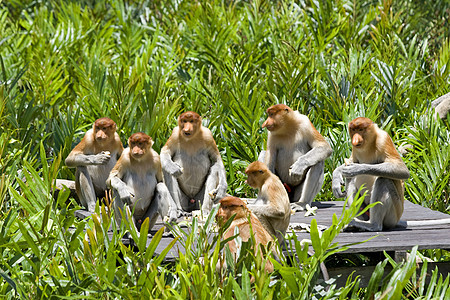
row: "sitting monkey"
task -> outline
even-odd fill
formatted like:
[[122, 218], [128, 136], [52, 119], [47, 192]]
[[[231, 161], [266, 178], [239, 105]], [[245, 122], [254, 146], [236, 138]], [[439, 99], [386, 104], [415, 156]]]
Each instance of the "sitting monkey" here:
[[[254, 255], [262, 255], [259, 246], [260, 244], [264, 245], [268, 245], [269, 242], [273, 240], [272, 236], [268, 233], [256, 216], [249, 210], [244, 202], [240, 198], [228, 196], [220, 200], [220, 206], [217, 214], [215, 218], [219, 226], [223, 226], [234, 214], [234, 218], [230, 226], [224, 234], [223, 239], [227, 239], [235, 235], [235, 228], [239, 228], [239, 237], [245, 242], [249, 240], [251, 236], [250, 226], [253, 233], [255, 243], [254, 248]], [[236, 257], [237, 251], [235, 240], [230, 240], [228, 244], [230, 251], [234, 256], [235, 260], [239, 259]], [[268, 259], [265, 266], [266, 272], [273, 272], [273, 265]]]
[[[363, 215], [359, 217], [364, 219], [354, 219], [346, 229], [357, 228], [367, 231], [378, 231], [395, 227], [401, 218], [404, 207], [404, 180], [408, 179], [410, 174], [388, 133], [381, 129], [371, 120], [367, 118], [360, 117], [351, 121], [348, 126], [352, 147], [351, 157], [346, 163], [336, 168], [333, 173], [332, 185], [333, 193], [337, 198], [349, 197], [348, 202], [351, 204], [360, 187], [364, 185], [362, 193], [367, 192], [364, 201], [366, 205], [377, 202], [382, 202], [369, 209], [369, 216]], [[340, 189], [345, 185], [345, 190]]]
[[71, 152], [66, 159], [65, 162], [68, 167], [76, 167], [76, 177], [75, 182], [76, 192], [82, 205], [91, 212], [94, 212], [96, 203], [97, 197], [104, 197], [107, 188], [106, 181], [110, 172], [116, 163], [123, 150], [122, 144], [118, 134], [116, 132], [116, 123], [112, 120], [108, 118], [100, 118], [94, 122], [93, 128], [86, 132], [85, 136], [81, 141]]
[[188, 111], [180, 115], [178, 119], [178, 126], [174, 129], [172, 134], [161, 151], [161, 160], [165, 181], [170, 192], [177, 206], [179, 215], [191, 212], [200, 208], [206, 216], [210, 211], [214, 202], [216, 202], [225, 196], [227, 187], [226, 176], [225, 169], [220, 154], [213, 137], [209, 129], [202, 126], [201, 117], [195, 112]]
[[159, 155], [152, 148], [153, 141], [151, 137], [141, 132], [131, 135], [128, 141], [129, 147], [124, 150], [119, 160], [111, 172], [107, 181], [108, 186], [113, 190], [113, 194], [114, 200], [113, 204], [116, 221], [119, 227], [122, 219], [121, 210], [127, 218], [127, 213], [125, 210], [125, 203], [128, 214], [132, 215], [132, 224], [139, 230], [142, 222], [149, 217], [149, 231], [154, 225], [159, 215], [162, 218], [168, 215], [170, 223], [176, 221], [176, 206], [166, 186], [163, 181], [163, 177]]
[[268, 128], [267, 151], [261, 153], [259, 160], [265, 162], [270, 171], [279, 177], [285, 186], [289, 196], [293, 211], [304, 210], [307, 204], [310, 204], [321, 189], [324, 179], [324, 162], [332, 153], [331, 147], [321, 134], [317, 131], [307, 116], [303, 115], [287, 106], [283, 104], [278, 104], [267, 108], [268, 119], [263, 123], [262, 128]]

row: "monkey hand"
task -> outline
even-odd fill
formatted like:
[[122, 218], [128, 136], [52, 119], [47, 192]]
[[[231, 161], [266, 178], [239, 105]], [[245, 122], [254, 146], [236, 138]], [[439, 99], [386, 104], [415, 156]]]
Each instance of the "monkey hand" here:
[[94, 165], [104, 165], [108, 163], [111, 157], [111, 155], [109, 151], [103, 151], [99, 153], [94, 155], [91, 155], [91, 163]]
[[176, 163], [171, 163], [166, 166], [166, 168], [167, 172], [172, 175], [172, 176], [177, 177], [181, 176], [183, 173], [183, 168]]
[[168, 223], [176, 223], [178, 218], [178, 212], [176, 206], [175, 208], [171, 208], [168, 213]]
[[125, 187], [123, 188], [117, 189], [117, 191], [121, 200], [126, 204], [130, 205], [131, 203], [131, 199], [134, 195], [128, 190], [129, 189]]
[[346, 190], [342, 191], [342, 186], [346, 184], [342, 175], [341, 168], [343, 167], [339, 167], [334, 170], [332, 180], [332, 187], [333, 195], [337, 198], [342, 198], [346, 197], [347, 193]]
[[364, 165], [356, 163], [352, 163], [342, 167], [341, 172], [342, 176], [346, 178], [350, 178], [354, 177], [358, 175], [364, 174], [364, 170], [365, 172], [367, 168]]
[[212, 190], [208, 193], [212, 201], [216, 202], [221, 199], [225, 197], [226, 196], [226, 192], [227, 188], [226, 186], [219, 185], [218, 187]]
[[122, 180], [115, 176], [113, 176], [110, 181], [110, 185], [112, 189], [113, 189], [118, 192], [117, 193], [119, 197], [124, 203], [129, 204], [131, 203], [131, 198], [135, 196], [134, 195], [133, 193]]
[[295, 179], [298, 180], [302, 180], [305, 175], [306, 172], [310, 166], [308, 162], [305, 160], [297, 160], [289, 169], [289, 175]]

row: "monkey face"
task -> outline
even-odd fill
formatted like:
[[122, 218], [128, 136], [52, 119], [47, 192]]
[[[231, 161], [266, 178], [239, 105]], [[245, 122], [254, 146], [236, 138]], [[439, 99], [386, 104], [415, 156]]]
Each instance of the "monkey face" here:
[[254, 188], [259, 188], [263, 185], [260, 183], [264, 181], [263, 177], [264, 173], [264, 171], [263, 170], [259, 170], [257, 171], [253, 171], [249, 173], [247, 173], [248, 177], [246, 181], [245, 182], [250, 186]]
[[103, 126], [99, 127], [95, 126], [94, 129], [95, 140], [100, 143], [105, 141], [109, 139], [114, 136], [115, 129], [114, 131], [111, 126]]
[[114, 134], [116, 130], [116, 123], [112, 120], [108, 118], [104, 117], [96, 120], [93, 125], [94, 136], [96, 141], [100, 143], [101, 143], [114, 137]]
[[354, 132], [351, 138], [352, 142], [352, 145], [357, 148], [362, 147], [364, 143], [363, 133], [361, 132]]
[[278, 104], [270, 107], [267, 110], [268, 117], [264, 123], [263, 122], [262, 128], [266, 128], [270, 131], [274, 131], [278, 129], [279, 128], [283, 127], [283, 119], [285, 115], [291, 111], [293, 110], [286, 105], [282, 104]]
[[224, 207], [221, 205], [215, 217], [215, 219], [219, 226], [223, 226], [223, 225], [229, 218], [229, 216], [227, 212], [228, 210], [229, 212], [228, 207]]
[[130, 149], [130, 152], [133, 158], [138, 159], [142, 158], [145, 154], [149, 152], [149, 148], [150, 148], [152, 144], [152, 140], [151, 137], [141, 132], [133, 134], [128, 141]]
[[197, 113], [193, 112], [186, 112], [182, 114], [181, 114], [179, 118], [178, 124], [180, 129], [181, 136], [188, 139], [194, 136], [198, 132], [199, 128], [201, 125], [201, 118]]
[[248, 177], [246, 181], [246, 183], [250, 186], [254, 188], [261, 188], [266, 179], [268, 175], [268, 170], [265, 164], [261, 162], [257, 161], [256, 161], [254, 162], [253, 162], [246, 168], [245, 173], [246, 173]]
[[231, 196], [228, 196], [223, 198], [219, 201], [220, 205], [218, 212], [215, 218], [217, 223], [221, 226], [228, 221], [228, 219], [235, 215], [235, 220], [242, 217], [246, 215], [247, 208], [244, 202], [239, 198]]
[[366, 143], [367, 145], [367, 137], [370, 136], [370, 132], [373, 127], [373, 121], [367, 118], [360, 117], [353, 120], [349, 123], [349, 132], [351, 139], [353, 147], [358, 148], [362, 148]]

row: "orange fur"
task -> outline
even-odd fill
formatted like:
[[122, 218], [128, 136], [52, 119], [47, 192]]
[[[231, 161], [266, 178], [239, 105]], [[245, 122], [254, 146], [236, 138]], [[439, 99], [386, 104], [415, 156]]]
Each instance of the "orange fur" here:
[[[216, 218], [217, 223], [221, 226], [230, 218], [234, 215], [235, 216], [230, 226], [224, 234], [223, 239], [226, 239], [234, 236], [235, 228], [239, 227], [239, 235], [244, 242], [248, 241], [251, 235], [250, 225], [255, 239], [254, 252], [255, 256], [258, 250], [259, 255], [264, 254], [260, 250], [260, 244], [266, 246], [269, 242], [274, 240], [265, 229], [261, 223], [253, 213], [249, 210], [244, 202], [240, 198], [228, 196], [220, 200], [220, 206]], [[232, 254], [236, 255], [237, 250], [235, 240], [231, 240], [227, 243]], [[268, 272], [273, 272], [273, 265], [268, 259], [264, 268]]]
[[201, 208], [205, 213], [210, 211], [214, 200], [217, 201], [225, 195], [227, 186], [226, 181], [226, 174], [220, 154], [211, 132], [208, 128], [202, 126], [202, 118], [196, 112], [188, 111], [180, 115], [178, 119], [178, 126], [174, 128], [172, 134], [161, 151], [161, 160], [163, 169], [165, 173], [166, 182], [180, 213], [187, 212], [198, 209], [198, 203], [201, 202]]
[[258, 189], [259, 193], [255, 204], [249, 205], [248, 207], [258, 218], [266, 229], [271, 235], [276, 236], [281, 243], [284, 239], [284, 235], [289, 224], [291, 212], [288, 195], [283, 185], [277, 176], [270, 172], [265, 164], [259, 161], [255, 161], [249, 165], [245, 171], [248, 176], [247, 182], [250, 186]]
[[70, 153], [66, 159], [65, 162], [68, 167], [77, 167], [75, 183], [78, 197], [82, 205], [90, 211], [94, 211], [96, 201], [96, 197], [101, 197], [105, 195], [106, 187], [106, 179], [123, 151], [123, 147], [118, 134], [116, 132], [116, 123], [112, 120], [108, 118], [100, 118], [94, 122], [92, 129], [88, 130], [83, 138]]
[[[386, 178], [392, 180], [396, 190], [393, 194], [397, 195], [387, 199], [383, 206], [376, 207], [376, 210], [388, 210], [392, 209], [395, 213], [393, 217], [386, 212], [378, 212], [376, 216], [390, 216], [382, 220], [374, 220], [370, 219], [370, 223], [383, 224], [396, 224], [400, 219], [403, 212], [404, 192], [404, 179], [408, 178], [409, 174], [408, 170], [389, 135], [378, 127], [373, 121], [367, 118], [360, 117], [351, 121], [348, 127], [352, 145], [352, 153], [350, 159], [350, 164], [345, 168], [352, 168], [352, 164], [364, 164], [373, 165], [375, 170], [370, 173], [361, 173], [365, 175], [355, 176], [356, 191], [363, 183], [370, 196], [378, 192], [373, 189], [375, 181], [379, 178]], [[366, 203], [370, 203], [380, 200], [372, 197], [366, 197]], [[370, 218], [375, 218], [371, 211]], [[371, 174], [381, 174], [377, 176]]]

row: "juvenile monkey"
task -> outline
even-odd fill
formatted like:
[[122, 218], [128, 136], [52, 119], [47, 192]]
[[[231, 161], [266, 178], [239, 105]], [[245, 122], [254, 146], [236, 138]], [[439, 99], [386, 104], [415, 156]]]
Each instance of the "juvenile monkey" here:
[[285, 234], [289, 224], [291, 212], [289, 198], [285, 188], [279, 178], [270, 171], [264, 163], [256, 161], [249, 165], [245, 171], [248, 177], [246, 183], [250, 186], [258, 189], [258, 195], [256, 201], [252, 204], [247, 206], [258, 218], [269, 233], [277, 238], [280, 244], [283, 242]]
[[225, 196], [227, 186], [225, 169], [220, 154], [213, 137], [209, 129], [202, 126], [201, 117], [195, 112], [189, 111], [181, 114], [178, 119], [178, 126], [175, 127], [172, 134], [161, 151], [161, 161], [166, 184], [174, 200], [177, 205], [178, 213], [183, 214], [200, 208], [198, 202], [201, 202], [201, 209], [206, 215], [211, 209], [214, 201], [218, 201]]
[[294, 211], [305, 210], [306, 204], [310, 204], [321, 189], [324, 179], [324, 160], [332, 154], [332, 150], [329, 144], [313, 125], [307, 116], [300, 113], [283, 104], [272, 105], [267, 110], [268, 117], [261, 127], [268, 129], [267, 151], [261, 153], [259, 160], [265, 162], [269, 170], [280, 178], [288, 191], [290, 202], [293, 202], [292, 208]]
[[106, 181], [111, 170], [124, 149], [116, 130], [116, 123], [111, 119], [104, 117], [95, 121], [92, 129], [88, 130], [81, 141], [71, 152], [66, 159], [65, 162], [68, 167], [76, 167], [76, 176], [75, 180], [76, 192], [80, 200], [81, 204], [91, 212], [95, 211], [95, 206], [97, 197], [104, 197], [106, 189]]
[[[222, 227], [234, 214], [235, 216], [229, 228], [224, 234], [223, 239], [227, 239], [235, 235], [235, 228], [239, 227], [239, 235], [244, 242], [248, 241], [251, 236], [250, 227], [251, 226], [255, 241], [254, 250], [255, 256], [260, 244], [266, 245], [273, 240], [272, 236], [268, 233], [256, 216], [249, 210], [244, 202], [240, 198], [228, 196], [223, 198], [219, 201], [220, 205], [218, 212], [215, 218], [219, 226]], [[235, 256], [237, 252], [235, 240], [230, 240], [228, 244], [230, 250]], [[264, 268], [268, 272], [273, 272], [273, 265], [268, 259]], [[262, 256], [262, 251], [258, 252]]]
[[121, 210], [125, 216], [127, 216], [124, 205], [127, 204], [126, 208], [129, 214], [132, 215], [133, 223], [139, 231], [142, 222], [148, 217], [150, 222], [149, 230], [153, 227], [159, 214], [162, 219], [168, 214], [171, 222], [176, 221], [176, 206], [166, 186], [163, 181], [163, 177], [159, 155], [152, 148], [153, 143], [152, 138], [141, 131], [130, 136], [128, 140], [129, 147], [124, 150], [121, 156], [111, 172], [107, 181], [108, 186], [112, 189], [114, 199], [113, 204], [116, 221], [119, 227], [122, 219]]
[[[396, 149], [392, 140], [388, 134], [367, 118], [360, 117], [351, 121], [348, 126], [352, 145], [352, 154], [347, 163], [335, 169], [332, 182], [333, 194], [338, 198], [349, 197], [348, 203], [352, 202], [359, 188], [364, 184], [363, 192], [368, 191], [363, 202], [367, 205], [378, 201], [382, 203], [370, 208], [368, 217], [364, 215], [359, 219], [353, 220], [348, 226], [368, 231], [378, 231], [396, 226], [402, 216], [404, 200], [404, 180], [409, 178], [409, 171]], [[345, 190], [341, 191], [341, 186], [346, 184]]]

